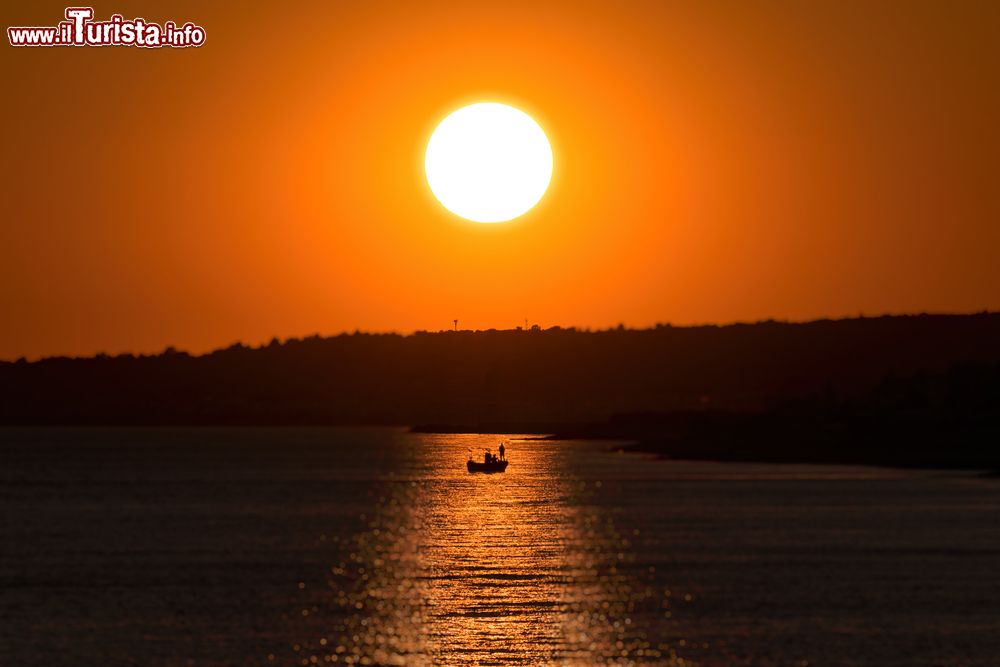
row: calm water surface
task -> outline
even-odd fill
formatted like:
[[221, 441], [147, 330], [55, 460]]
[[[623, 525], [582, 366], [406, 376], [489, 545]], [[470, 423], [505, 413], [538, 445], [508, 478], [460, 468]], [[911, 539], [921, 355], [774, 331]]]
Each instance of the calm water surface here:
[[699, 665], [997, 665], [1000, 653], [1000, 480], [960, 473], [901, 472], [863, 468], [665, 462], [611, 451], [607, 443], [515, 441], [509, 447], [510, 468], [504, 475], [469, 475], [463, 466], [469, 452], [497, 446], [499, 436], [414, 435], [387, 429], [0, 429], [0, 665], [604, 664]]

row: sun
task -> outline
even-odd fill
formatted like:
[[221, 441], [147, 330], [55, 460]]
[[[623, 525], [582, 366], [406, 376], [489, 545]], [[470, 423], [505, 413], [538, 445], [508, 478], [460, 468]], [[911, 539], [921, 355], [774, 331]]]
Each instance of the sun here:
[[425, 159], [426, 177], [432, 192], [445, 208], [462, 218], [481, 223], [494, 223], [507, 221], [522, 215], [535, 206], [547, 190], [552, 176], [553, 160], [551, 147], [544, 131], [529, 115], [509, 105], [489, 102], [473, 104], [454, 111], [437, 126], [428, 144]]

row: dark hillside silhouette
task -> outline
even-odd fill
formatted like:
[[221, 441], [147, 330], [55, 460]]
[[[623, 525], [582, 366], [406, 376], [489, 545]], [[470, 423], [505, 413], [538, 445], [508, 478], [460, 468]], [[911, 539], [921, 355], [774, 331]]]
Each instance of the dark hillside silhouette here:
[[559, 439], [608, 439], [634, 442], [633, 448], [670, 458], [736, 461], [842, 463], [912, 467], [1000, 469], [1000, 363], [958, 365], [943, 373], [921, 373], [905, 378], [890, 376], [867, 395], [840, 399], [831, 391], [778, 403], [763, 410], [745, 413], [723, 410], [648, 412], [617, 415], [604, 422], [568, 426], [552, 438]]
[[896, 316], [801, 323], [766, 322], [725, 326], [671, 327], [590, 332], [555, 328], [538, 331], [451, 331], [408, 335], [360, 334], [293, 339], [256, 348], [237, 345], [197, 357], [170, 349], [156, 356], [103, 356], [0, 363], [0, 424], [359, 424], [434, 424], [548, 431], [560, 425], [601, 422], [621, 413], [717, 410], [753, 414], [814, 396], [867, 399], [890, 378], [947, 372], [959, 364], [1000, 362], [1000, 314], [985, 314]]

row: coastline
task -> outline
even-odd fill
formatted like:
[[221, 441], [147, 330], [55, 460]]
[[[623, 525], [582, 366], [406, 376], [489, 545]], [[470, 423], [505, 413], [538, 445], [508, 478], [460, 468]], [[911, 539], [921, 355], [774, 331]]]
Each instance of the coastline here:
[[857, 465], [914, 469], [977, 470], [1000, 476], [1000, 449], [989, 444], [1000, 442], [1000, 428], [992, 422], [918, 417], [899, 418], [887, 415], [845, 415], [807, 416], [773, 413], [737, 413], [721, 411], [621, 414], [605, 422], [570, 424], [489, 423], [485, 424], [424, 424], [411, 427], [413, 433], [529, 434], [528, 440], [592, 440], [629, 443], [617, 448], [627, 452], [652, 454], [660, 459], [712, 461], [716, 462]]

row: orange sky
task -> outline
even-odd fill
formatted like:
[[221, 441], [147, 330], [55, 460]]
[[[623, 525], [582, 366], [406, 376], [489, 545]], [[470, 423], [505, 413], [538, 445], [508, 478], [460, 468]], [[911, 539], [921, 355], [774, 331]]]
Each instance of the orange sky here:
[[[853, 315], [863, 313], [1000, 309], [1000, 6], [996, 3], [493, 2], [141, 3], [117, 0], [95, 6], [96, 15], [197, 22], [208, 30], [205, 47], [185, 50], [119, 48], [0, 49], [4, 89], [0, 245], [0, 357], [159, 350], [168, 344], [198, 352], [229, 343], [348, 330], [438, 330], [459, 318], [464, 328], [510, 328], [524, 322], [595, 327]], [[553, 141], [555, 167], [552, 186], [537, 208], [510, 224], [479, 225], [454, 218], [433, 199], [422, 175], [423, 148], [436, 122], [465, 102], [506, 101], [534, 115]], [[55, 25], [65, 5], [43, 1], [3, 8], [3, 25]]]

